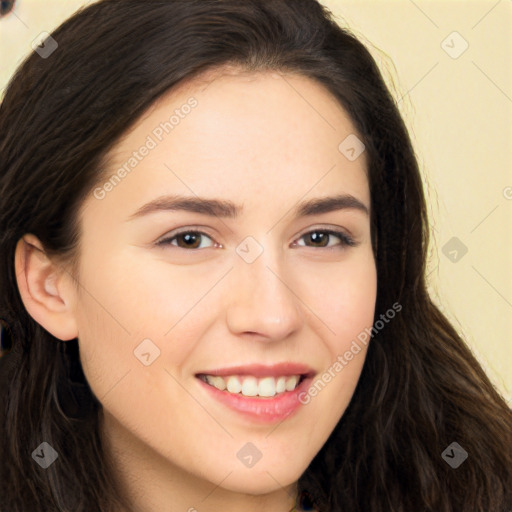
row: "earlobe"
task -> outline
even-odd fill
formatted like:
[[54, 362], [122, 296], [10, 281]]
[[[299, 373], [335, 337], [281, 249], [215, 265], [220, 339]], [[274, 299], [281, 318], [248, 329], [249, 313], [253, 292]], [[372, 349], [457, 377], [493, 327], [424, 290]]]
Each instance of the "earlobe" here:
[[77, 326], [71, 306], [71, 298], [68, 294], [72, 292], [65, 287], [66, 273], [47, 256], [41, 243], [34, 235], [26, 234], [18, 242], [15, 253], [15, 272], [20, 295], [27, 311], [33, 319], [54, 336], [63, 341], [72, 339], [78, 336]]

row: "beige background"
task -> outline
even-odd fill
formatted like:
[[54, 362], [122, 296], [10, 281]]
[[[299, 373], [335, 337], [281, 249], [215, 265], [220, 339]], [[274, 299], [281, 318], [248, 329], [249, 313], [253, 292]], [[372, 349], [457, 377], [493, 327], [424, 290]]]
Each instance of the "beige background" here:
[[[432, 230], [429, 267], [430, 288], [435, 300], [463, 335], [497, 387], [512, 406], [512, 232], [511, 117], [512, 103], [511, 80], [511, 36], [512, 0], [464, 1], [361, 0], [357, 1], [322, 0], [334, 13], [341, 24], [350, 27], [367, 45], [381, 67], [411, 131], [426, 187]], [[79, 7], [87, 3], [83, 0], [18, 0], [15, 11], [0, 21], [0, 92], [4, 88], [19, 62], [31, 49], [30, 43], [43, 31], [49, 32]], [[462, 255], [460, 243], [467, 247], [467, 253]]]

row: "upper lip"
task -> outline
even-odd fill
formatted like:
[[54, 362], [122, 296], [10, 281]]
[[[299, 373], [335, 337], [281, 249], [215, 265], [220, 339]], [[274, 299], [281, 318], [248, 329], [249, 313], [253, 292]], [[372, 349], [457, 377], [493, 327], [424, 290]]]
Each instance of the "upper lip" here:
[[231, 376], [229, 375], [249, 375], [257, 377], [273, 377], [297, 375], [313, 376], [316, 372], [310, 367], [301, 363], [285, 362], [272, 365], [254, 364], [212, 369], [199, 372], [195, 375]]

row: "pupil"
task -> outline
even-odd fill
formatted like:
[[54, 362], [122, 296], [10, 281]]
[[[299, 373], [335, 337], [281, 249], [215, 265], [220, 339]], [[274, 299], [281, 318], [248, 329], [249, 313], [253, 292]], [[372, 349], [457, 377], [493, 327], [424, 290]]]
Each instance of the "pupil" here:
[[184, 235], [183, 236], [183, 240], [184, 239], [187, 246], [195, 246], [194, 241], [196, 242], [198, 241], [193, 239], [198, 239], [198, 236], [195, 234], [186, 234]]
[[326, 240], [327, 235], [328, 234], [315, 232], [315, 233], [310, 234], [310, 238], [313, 242], [314, 243], [321, 243], [325, 237]]

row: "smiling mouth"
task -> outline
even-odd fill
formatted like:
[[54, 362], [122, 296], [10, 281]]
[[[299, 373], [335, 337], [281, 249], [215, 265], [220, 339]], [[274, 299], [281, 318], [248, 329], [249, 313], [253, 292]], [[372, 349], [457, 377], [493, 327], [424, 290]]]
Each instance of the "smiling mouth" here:
[[230, 394], [254, 398], [272, 398], [295, 390], [307, 376], [306, 374], [299, 374], [291, 375], [258, 377], [250, 375], [229, 375], [224, 376], [203, 374], [199, 374], [195, 376], [204, 382], [220, 391]]

